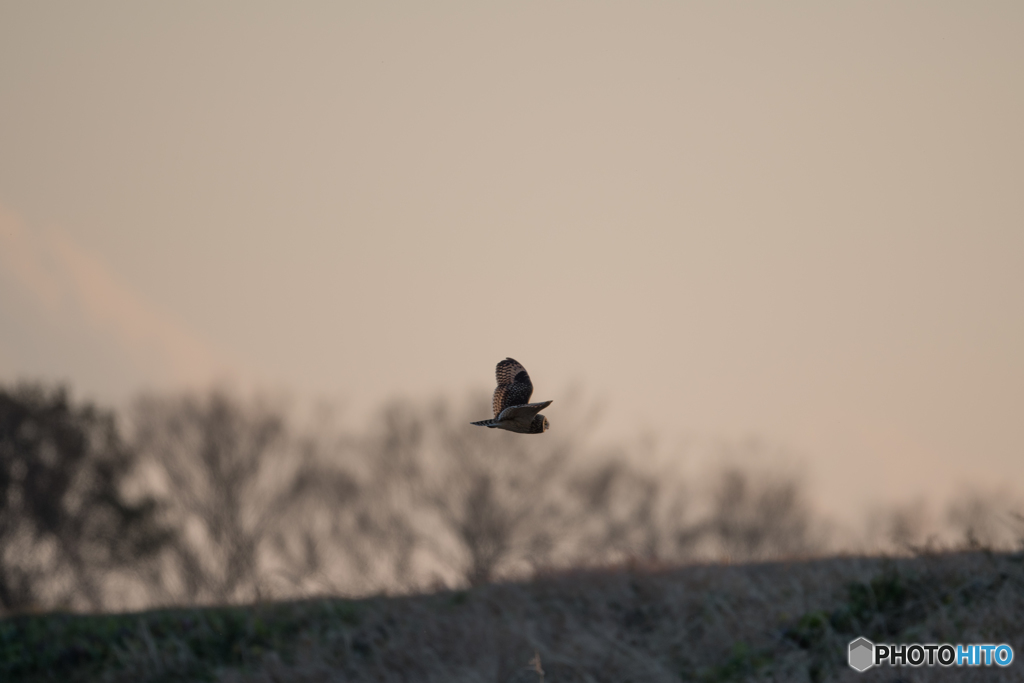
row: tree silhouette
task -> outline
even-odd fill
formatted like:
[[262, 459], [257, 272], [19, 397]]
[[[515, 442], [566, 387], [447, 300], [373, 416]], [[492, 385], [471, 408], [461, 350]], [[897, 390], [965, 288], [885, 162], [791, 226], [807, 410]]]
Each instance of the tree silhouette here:
[[170, 532], [156, 523], [156, 503], [150, 496], [131, 500], [124, 494], [125, 485], [134, 470], [134, 457], [119, 434], [113, 414], [99, 409], [89, 403], [72, 403], [65, 389], [25, 383], [14, 388], [0, 387], [0, 607], [7, 611], [30, 608], [41, 604], [98, 607], [105, 603], [103, 572], [126, 567], [152, 556], [172, 538]]
[[142, 459], [158, 481], [168, 523], [181, 530], [170, 549], [170, 566], [150, 576], [151, 588], [164, 590], [166, 600], [192, 602], [252, 600], [272, 591], [275, 576], [294, 587], [322, 568], [317, 540], [303, 522], [311, 508], [324, 505], [325, 497], [331, 497], [331, 504], [340, 507], [354, 486], [344, 473], [319, 467], [293, 436], [284, 412], [263, 400], [244, 401], [218, 389], [208, 393], [142, 397], [135, 406], [134, 443]]

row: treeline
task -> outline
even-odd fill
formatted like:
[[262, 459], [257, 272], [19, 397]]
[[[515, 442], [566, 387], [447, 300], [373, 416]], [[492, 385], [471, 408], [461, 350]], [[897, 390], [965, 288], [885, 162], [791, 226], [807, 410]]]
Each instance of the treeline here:
[[[588, 444], [586, 419], [568, 420], [542, 437], [526, 437], [468, 426], [487, 397], [477, 397], [462, 411], [446, 401], [389, 403], [364, 429], [345, 429], [329, 418], [300, 423], [280, 404], [261, 398], [244, 399], [225, 391], [140, 397], [124, 415], [71, 397], [66, 388], [24, 384], [0, 389], [0, 610], [6, 613], [42, 609], [112, 610], [158, 605], [239, 602], [330, 593], [397, 592], [476, 584], [574, 567], [633, 562], [651, 564], [727, 558], [736, 561], [819, 554], [837, 548], [827, 525], [815, 519], [798, 479], [726, 468], [699, 482], [688, 482], [676, 472], [646, 470], [635, 453]], [[964, 537], [975, 543], [991, 541], [992, 510], [961, 505]], [[888, 516], [889, 532], [909, 534], [903, 543], [915, 542], [906, 510]]]

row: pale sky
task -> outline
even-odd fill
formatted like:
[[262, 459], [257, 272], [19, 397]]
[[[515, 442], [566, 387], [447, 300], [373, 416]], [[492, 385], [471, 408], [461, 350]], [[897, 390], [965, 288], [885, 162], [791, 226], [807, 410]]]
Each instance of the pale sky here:
[[[820, 500], [835, 511], [967, 485], [1013, 487], [1024, 479], [1024, 8], [1020, 2], [692, 3], [679, 2], [45, 3], [0, 3], [0, 379], [65, 379], [81, 394], [120, 404], [137, 391], [230, 382], [346, 400], [357, 414], [392, 396], [456, 396], [491, 386], [495, 361], [511, 355], [530, 369], [537, 399], [559, 397], [574, 382], [607, 402], [610, 437], [652, 432], [666, 439], [761, 436], [803, 457]], [[545, 412], [557, 430], [558, 402]]]

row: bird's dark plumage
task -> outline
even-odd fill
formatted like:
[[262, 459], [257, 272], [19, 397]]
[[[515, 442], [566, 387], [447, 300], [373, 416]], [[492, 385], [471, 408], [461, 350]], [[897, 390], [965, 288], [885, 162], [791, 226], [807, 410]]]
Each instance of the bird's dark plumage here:
[[529, 376], [524, 367], [512, 358], [507, 358], [496, 365], [496, 374], [497, 386], [493, 395], [492, 406], [494, 417], [497, 418], [503, 410], [511, 406], [527, 404], [533, 392], [533, 386]]
[[533, 391], [533, 386], [528, 373], [523, 366], [512, 358], [507, 358], [496, 365], [496, 376], [497, 384], [492, 401], [494, 419], [473, 422], [474, 425], [505, 429], [520, 433], [543, 433], [549, 426], [547, 418], [537, 413], [550, 405], [551, 401], [532, 404], [528, 403]]

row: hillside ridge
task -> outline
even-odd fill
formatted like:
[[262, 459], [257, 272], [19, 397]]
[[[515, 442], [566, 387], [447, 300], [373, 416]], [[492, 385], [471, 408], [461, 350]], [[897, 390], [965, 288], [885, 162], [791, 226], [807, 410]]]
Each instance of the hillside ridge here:
[[708, 681], [777, 680], [793, 681], [958, 680], [1024, 680], [1024, 667], [1015, 660], [1008, 668], [875, 668], [861, 675], [846, 666], [846, 645], [860, 635], [877, 642], [1009, 643], [1017, 653], [1024, 651], [1024, 553], [977, 552], [923, 554], [906, 558], [845, 557], [735, 565], [711, 564], [671, 568], [640, 566], [554, 572], [523, 580], [427, 594], [346, 599], [326, 597], [255, 605], [173, 608], [121, 614], [23, 614], [0, 620], [0, 679], [15, 681], [149, 681], [198, 680], [242, 682], [299, 681], [488, 681], [522, 683], [529, 681]]

